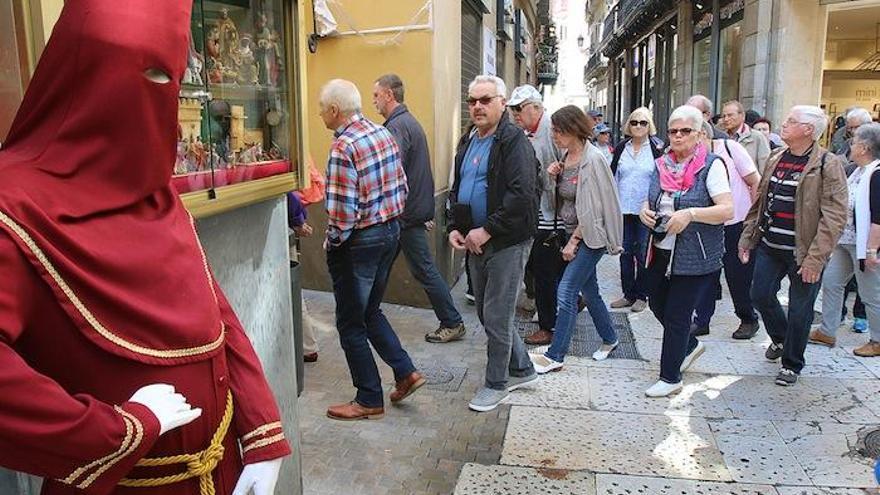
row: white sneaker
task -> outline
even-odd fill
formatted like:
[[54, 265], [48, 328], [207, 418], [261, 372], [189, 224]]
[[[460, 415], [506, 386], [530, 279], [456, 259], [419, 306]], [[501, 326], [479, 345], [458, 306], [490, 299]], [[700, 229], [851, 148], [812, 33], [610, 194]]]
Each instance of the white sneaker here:
[[702, 341], [698, 341], [697, 345], [684, 359], [680, 367], [680, 372], [685, 372], [705, 351], [705, 346]]
[[530, 353], [529, 356], [534, 366], [535, 370], [538, 374], [544, 374], [549, 372], [558, 371], [562, 369], [564, 363], [555, 361], [542, 354], [536, 354]]
[[592, 358], [597, 361], [602, 361], [608, 358], [609, 354], [618, 346], [619, 342], [620, 341], [616, 341], [611, 344], [607, 344], [603, 343], [599, 349], [592, 354]]
[[681, 392], [683, 387], [682, 382], [672, 383], [668, 383], [659, 379], [655, 384], [650, 387], [645, 391], [645, 396], [653, 398], [658, 398], [667, 397]]

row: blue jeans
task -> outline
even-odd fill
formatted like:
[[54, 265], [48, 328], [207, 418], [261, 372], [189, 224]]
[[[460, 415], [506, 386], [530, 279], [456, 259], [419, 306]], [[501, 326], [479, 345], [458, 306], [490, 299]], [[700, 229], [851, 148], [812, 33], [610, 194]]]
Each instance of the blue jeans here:
[[554, 361], [562, 362], [568, 350], [576, 322], [578, 293], [582, 294], [586, 302], [588, 310], [599, 335], [607, 345], [617, 342], [618, 337], [611, 321], [609, 312], [599, 292], [597, 277], [597, 265], [606, 251], [605, 249], [591, 249], [581, 242], [574, 258], [566, 267], [557, 291], [558, 305], [556, 327], [550, 347], [545, 355]]
[[621, 284], [624, 296], [628, 301], [643, 300], [647, 300], [644, 284], [645, 261], [644, 257], [649, 235], [649, 231], [640, 220], [638, 215], [626, 214], [623, 217], [623, 251], [620, 255], [620, 264]]
[[[821, 286], [821, 279], [816, 283], [808, 284], [803, 282], [801, 275], [797, 273], [799, 269], [793, 252], [773, 249], [761, 244], [751, 253], [755, 260], [755, 265], [751, 296], [754, 305], [761, 314], [767, 333], [775, 344], [783, 344], [782, 366], [797, 373], [801, 371], [805, 364], [804, 355], [814, 315], [814, 305]], [[784, 312], [777, 297], [781, 280], [787, 276], [789, 280], [789, 300], [788, 315]]]
[[[728, 287], [737, 317], [744, 323], [757, 323], [758, 317], [752, 303], [750, 292], [754, 270], [754, 257], [750, 258], [749, 263], [744, 265], [740, 261], [738, 255], [738, 244], [743, 228], [743, 222], [724, 226], [725, 246], [725, 253], [723, 259], [723, 268]], [[715, 311], [716, 300], [721, 297], [720, 278], [720, 270], [715, 275], [715, 288], [704, 293], [701, 297], [696, 309], [694, 322], [698, 328], [707, 328]]]
[[433, 257], [429, 247], [425, 226], [417, 225], [401, 230], [400, 235], [400, 242], [398, 252], [402, 251], [412, 275], [423, 287], [428, 297], [436, 316], [443, 327], [450, 328], [456, 327], [462, 323], [462, 317], [455, 307], [447, 284], [435, 266]]
[[[547, 230], [538, 230], [533, 243], [530, 255], [530, 263], [534, 275], [535, 297], [535, 304], [538, 317], [539, 328], [552, 332], [556, 325], [557, 315], [557, 290], [566, 265], [559, 250], [544, 246], [544, 242], [553, 231]], [[557, 233], [563, 246], [569, 237], [564, 230], [558, 230]]]
[[396, 254], [399, 236], [399, 226], [395, 220], [360, 230], [355, 230], [343, 244], [327, 252], [327, 263], [332, 280], [336, 306], [336, 325], [352, 378], [353, 385], [357, 388], [356, 401], [364, 407], [383, 407], [383, 392], [380, 376], [370, 346], [374, 348], [381, 358], [393, 369], [396, 381], [406, 377], [416, 369], [409, 356], [403, 348], [396, 334], [380, 308], [392, 264]]
[[666, 278], [666, 269], [670, 259], [670, 250], [655, 249], [651, 265], [646, 273], [646, 284], [649, 296], [648, 301], [651, 311], [663, 327], [660, 379], [668, 383], [677, 383], [681, 381], [680, 367], [685, 357], [692, 352], [699, 342], [690, 332], [690, 327], [692, 315], [701, 293], [713, 291], [715, 273], [693, 276], [672, 275]]

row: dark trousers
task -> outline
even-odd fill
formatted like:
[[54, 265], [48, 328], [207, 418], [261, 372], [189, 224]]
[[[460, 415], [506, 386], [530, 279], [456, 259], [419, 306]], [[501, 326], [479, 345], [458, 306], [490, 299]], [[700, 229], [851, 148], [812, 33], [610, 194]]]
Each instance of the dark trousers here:
[[845, 303], [849, 293], [854, 291], [857, 294], [853, 305], [853, 317], [856, 318], [867, 319], [865, 307], [858, 292], [858, 286], [854, 275], [845, 287], [844, 292], [842, 311], [842, 319], [846, 317], [847, 311]]
[[[767, 332], [775, 344], [783, 344], [782, 366], [797, 373], [804, 367], [804, 355], [814, 314], [813, 307], [821, 286], [821, 281], [811, 284], [804, 283], [800, 274], [797, 273], [799, 269], [793, 252], [773, 249], [761, 244], [751, 253], [755, 260], [755, 274], [751, 290], [751, 295], [754, 305], [760, 313]], [[781, 281], [786, 275], [790, 281], [788, 315], [784, 312], [777, 297]]]
[[624, 297], [630, 301], [646, 300], [645, 279], [645, 262], [644, 255], [649, 235], [649, 231], [640, 220], [638, 215], [624, 214], [623, 219], [623, 252], [619, 255], [621, 283]]
[[383, 403], [383, 391], [380, 378], [370, 345], [393, 370], [396, 381], [406, 377], [416, 369], [409, 356], [403, 348], [396, 334], [380, 308], [392, 264], [396, 255], [399, 237], [399, 226], [395, 220], [360, 230], [355, 230], [343, 244], [327, 252], [327, 263], [332, 280], [336, 306], [336, 325], [352, 378], [353, 385], [357, 388], [356, 401], [364, 407], [381, 407]]
[[[567, 264], [563, 259], [559, 249], [545, 246], [544, 243], [553, 231], [545, 230], [538, 230], [535, 237], [530, 253], [529, 262], [534, 277], [535, 293], [534, 299], [538, 316], [539, 328], [550, 331], [556, 327], [557, 308], [557, 289]], [[567, 242], [568, 237], [564, 230], [558, 230], [557, 234], [559, 237], [561, 246]]]
[[[744, 323], [757, 323], [758, 316], [753, 306], [750, 294], [750, 290], [754, 271], [754, 258], [750, 259], [748, 264], [743, 265], [738, 256], [738, 244], [743, 228], [743, 222], [724, 227], [725, 243], [725, 253], [723, 259], [723, 270], [737, 317]], [[698, 328], [708, 328], [715, 311], [716, 301], [721, 296], [720, 279], [721, 271], [714, 273], [715, 289], [707, 291], [701, 295], [696, 311], [694, 322]]]
[[697, 340], [690, 332], [691, 317], [700, 295], [713, 289], [714, 274], [690, 276], [671, 275], [668, 279], [665, 274], [669, 259], [670, 251], [655, 249], [653, 260], [645, 275], [649, 306], [653, 314], [663, 326], [660, 379], [668, 383], [677, 383], [681, 381], [680, 367], [684, 359], [698, 344]]
[[447, 284], [436, 267], [429, 246], [425, 227], [421, 224], [400, 230], [400, 241], [398, 253], [402, 250], [410, 271], [414, 278], [421, 284], [427, 295], [437, 318], [442, 326], [448, 328], [454, 328], [462, 323], [462, 318], [454, 304]]

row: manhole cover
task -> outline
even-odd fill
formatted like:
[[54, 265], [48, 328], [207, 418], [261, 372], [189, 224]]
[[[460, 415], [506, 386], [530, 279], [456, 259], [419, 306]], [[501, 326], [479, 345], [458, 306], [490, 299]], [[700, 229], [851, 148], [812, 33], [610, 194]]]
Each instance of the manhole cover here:
[[426, 387], [430, 389], [453, 392], [458, 391], [465, 376], [467, 371], [465, 367], [448, 366], [441, 363], [433, 362], [426, 362], [415, 359], [414, 364], [421, 374], [426, 378], [427, 382]]
[[877, 459], [880, 455], [880, 429], [877, 429], [870, 431], [864, 436], [863, 445], [860, 451], [861, 454], [872, 459]]
[[[579, 357], [589, 357], [601, 346], [602, 342], [593, 324], [588, 312], [584, 311], [578, 315], [576, 322], [576, 328], [570, 344], [568, 355]], [[626, 313], [611, 312], [611, 320], [618, 334], [619, 345], [609, 356], [609, 358], [626, 359], [642, 359], [635, 344], [634, 337]], [[523, 338], [538, 330], [537, 322], [528, 321], [517, 318], [515, 322], [518, 332]], [[526, 346], [531, 348], [537, 346]]]

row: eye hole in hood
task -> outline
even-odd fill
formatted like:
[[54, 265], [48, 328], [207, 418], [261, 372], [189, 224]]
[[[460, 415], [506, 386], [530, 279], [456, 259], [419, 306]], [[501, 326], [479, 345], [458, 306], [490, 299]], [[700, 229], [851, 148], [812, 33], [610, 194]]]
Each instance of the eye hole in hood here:
[[159, 69], [155, 68], [149, 68], [143, 72], [144, 77], [153, 82], [160, 84], [168, 84], [171, 80], [170, 76], [165, 72]]

